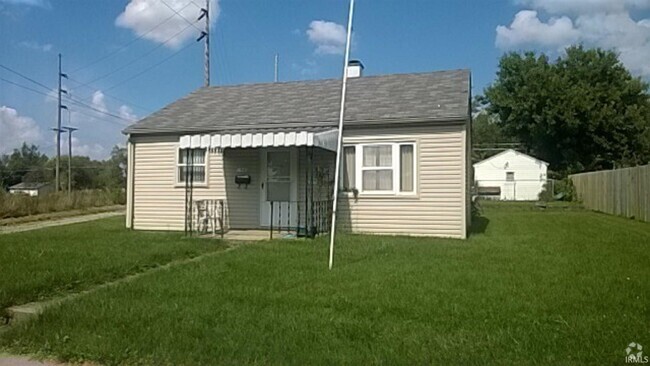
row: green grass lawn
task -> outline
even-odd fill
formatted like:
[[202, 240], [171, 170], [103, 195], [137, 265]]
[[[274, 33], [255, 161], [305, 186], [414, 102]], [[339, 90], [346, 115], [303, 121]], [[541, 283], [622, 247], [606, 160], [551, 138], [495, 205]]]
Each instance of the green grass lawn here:
[[35, 353], [64, 360], [89, 360], [104, 364], [354, 364], [624, 364], [625, 349], [631, 341], [650, 346], [650, 224], [574, 209], [539, 210], [525, 205], [484, 205], [484, 217], [476, 228], [480, 232], [467, 241], [363, 236], [342, 236], [337, 248], [334, 271], [327, 271], [327, 242], [323, 239], [314, 241], [282, 241], [246, 246], [199, 262], [166, 270], [113, 288], [108, 288], [50, 310], [34, 321], [20, 325], [0, 337], [0, 346], [9, 352]]
[[123, 277], [150, 267], [170, 262], [175, 259], [191, 257], [224, 247], [216, 241], [192, 239], [187, 241], [178, 233], [161, 233], [129, 231], [124, 228], [124, 216], [77, 224], [61, 226], [13, 234], [0, 234], [0, 316], [3, 309], [12, 305], [21, 304], [53, 296], [61, 293], [82, 290], [92, 285]]

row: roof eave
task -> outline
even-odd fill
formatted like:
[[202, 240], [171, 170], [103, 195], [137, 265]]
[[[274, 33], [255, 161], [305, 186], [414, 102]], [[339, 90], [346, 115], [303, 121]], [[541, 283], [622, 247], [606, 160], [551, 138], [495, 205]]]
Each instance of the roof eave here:
[[[455, 115], [457, 116], [425, 117], [392, 118], [373, 120], [360, 120], [346, 121], [344, 126], [353, 127], [376, 126], [385, 125], [395, 125], [397, 124], [401, 126], [414, 124], [437, 123], [463, 123], [469, 120], [469, 115]], [[129, 135], [166, 134], [203, 133], [213, 133], [226, 132], [234, 130], [247, 130], [249, 127], [235, 126], [222, 127], [211, 129], [201, 126], [194, 127], [188, 126], [168, 128], [160, 127], [153, 128], [130, 126], [123, 130], [122, 133]], [[306, 124], [302, 125], [295, 123], [281, 124], [255, 125], [253, 129], [275, 129], [279, 128], [298, 129], [310, 126]], [[321, 121], [314, 124], [313, 127], [336, 127], [336, 121]]]

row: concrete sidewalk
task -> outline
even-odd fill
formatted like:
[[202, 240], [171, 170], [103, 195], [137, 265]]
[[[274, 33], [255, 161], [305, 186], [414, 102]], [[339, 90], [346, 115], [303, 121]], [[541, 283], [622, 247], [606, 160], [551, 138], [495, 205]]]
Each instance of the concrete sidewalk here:
[[[124, 210], [118, 210], [120, 211], [105, 212], [85, 215], [75, 216], [64, 218], [33, 222], [0, 227], [0, 234], [4, 234], [20, 232], [40, 229], [49, 227], [65, 225], [86, 222], [115, 216], [124, 215]], [[4, 366], [1, 363], [0, 366]]]
[[61, 366], [65, 364], [63, 364], [50, 361], [40, 361], [32, 359], [28, 357], [22, 356], [13, 356], [0, 354], [0, 366]]

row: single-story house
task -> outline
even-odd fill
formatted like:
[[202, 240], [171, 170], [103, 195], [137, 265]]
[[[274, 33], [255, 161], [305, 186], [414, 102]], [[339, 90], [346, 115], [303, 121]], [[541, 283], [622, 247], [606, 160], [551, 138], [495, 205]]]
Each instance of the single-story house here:
[[41, 196], [50, 192], [53, 190], [53, 185], [49, 183], [39, 182], [23, 182], [9, 187], [9, 192], [12, 194], [24, 194], [35, 197], [37, 196]]
[[[294, 230], [299, 236], [328, 232], [331, 212], [342, 80], [324, 80], [268, 83], [200, 88], [125, 129], [128, 139], [127, 227], [140, 230], [187, 230], [189, 225], [201, 226], [199, 217], [211, 217], [209, 224], [225, 230], [279, 228]], [[341, 189], [337, 225], [355, 233], [410, 235], [466, 238], [470, 223], [470, 71], [464, 70], [373, 76], [363, 76], [358, 63], [351, 64], [349, 74], [343, 141]]]
[[547, 169], [549, 164], [536, 158], [514, 150], [508, 149], [473, 165], [475, 184], [479, 194], [486, 193], [496, 199], [512, 201], [533, 201], [539, 199], [539, 195], [543, 190], [547, 180]]

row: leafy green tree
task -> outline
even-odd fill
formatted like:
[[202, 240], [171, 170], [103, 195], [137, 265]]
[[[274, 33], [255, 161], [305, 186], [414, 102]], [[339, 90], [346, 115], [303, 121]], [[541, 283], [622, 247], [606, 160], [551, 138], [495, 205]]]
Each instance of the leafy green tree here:
[[106, 181], [107, 185], [112, 188], [126, 188], [126, 180], [127, 158], [127, 151], [125, 147], [120, 147], [116, 145], [112, 149], [110, 158], [106, 161], [108, 177]]
[[8, 182], [6, 182], [8, 178], [9, 172], [7, 167], [6, 166], [8, 158], [8, 156], [6, 155], [0, 155], [0, 191], [5, 190], [8, 184]]
[[472, 157], [474, 162], [480, 161], [498, 153], [508, 148], [515, 148], [519, 145], [515, 138], [509, 136], [503, 131], [503, 127], [499, 124], [498, 115], [490, 114], [485, 110], [474, 115], [472, 123], [472, 140], [473, 152]]
[[[72, 172], [72, 189], [96, 189], [100, 188], [121, 189], [126, 187], [126, 174], [127, 158], [126, 149], [115, 146], [111, 152], [111, 156], [106, 160], [101, 161], [93, 160], [86, 156], [73, 156], [71, 160]], [[46, 155], [39, 152], [37, 146], [24, 144], [20, 149], [15, 149], [12, 154], [0, 156], [0, 187], [5, 189], [9, 186], [22, 182], [53, 182], [56, 163], [56, 159], [49, 159]], [[67, 189], [68, 179], [68, 156], [62, 156], [60, 165], [61, 189]]]
[[[86, 156], [73, 156], [71, 160], [71, 165], [72, 189], [87, 189], [104, 188], [105, 186], [102, 182], [102, 171], [104, 167], [101, 161], [92, 160]], [[67, 189], [68, 179], [68, 156], [62, 156], [61, 161], [61, 189]], [[48, 162], [48, 168], [51, 170], [55, 169], [56, 160], [53, 159]]]
[[0, 178], [3, 188], [17, 184], [21, 182], [47, 182], [51, 180], [51, 174], [46, 170], [45, 166], [48, 161], [48, 157], [44, 154], [40, 153], [37, 145], [28, 145], [24, 142], [20, 149], [14, 149], [13, 153], [4, 156], [0, 159], [2, 168], [0, 171]]
[[498, 123], [506, 135], [513, 136], [523, 143], [528, 152], [550, 163], [552, 168], [566, 173], [578, 171], [604, 169], [616, 166], [627, 166], [647, 163], [650, 158], [650, 100], [648, 94], [648, 85], [638, 78], [633, 77], [620, 62], [616, 53], [599, 49], [585, 49], [581, 46], [567, 48], [566, 54], [551, 63], [545, 54], [527, 53], [523, 54], [511, 53], [501, 57], [496, 82], [485, 89], [485, 102], [489, 103], [487, 111], [499, 115]]

